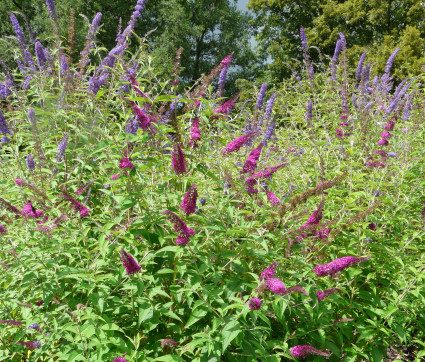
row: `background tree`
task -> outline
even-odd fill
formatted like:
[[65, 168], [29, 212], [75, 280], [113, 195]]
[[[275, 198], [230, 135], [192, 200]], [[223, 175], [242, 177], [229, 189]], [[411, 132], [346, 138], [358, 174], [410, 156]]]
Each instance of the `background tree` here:
[[[400, 78], [405, 76], [409, 73], [419, 73], [423, 62], [424, 48], [421, 44], [425, 38], [425, 25], [422, 20], [425, 14], [425, 8], [421, 0], [390, 0], [380, 1], [376, 0], [368, 1], [351, 0], [341, 1], [327, 0], [298, 2], [287, 0], [250, 0], [248, 7], [257, 14], [256, 24], [259, 30], [257, 36], [259, 44], [263, 51], [268, 51], [273, 60], [270, 68], [278, 74], [283, 76], [289, 74], [289, 69], [286, 63], [291, 63], [293, 58], [301, 60], [302, 56], [299, 30], [301, 26], [305, 27], [310, 46], [317, 46], [325, 55], [332, 56], [339, 31], [343, 32], [347, 39], [348, 53], [351, 66], [355, 66], [360, 55], [364, 50], [368, 50], [368, 61], [376, 62], [373, 72], [382, 72], [388, 57], [396, 47], [402, 48], [395, 61], [396, 76]], [[312, 51], [312, 57], [317, 62], [319, 58], [317, 52]]]
[[[143, 37], [152, 30], [146, 39], [154, 57], [154, 64], [157, 69], [167, 74], [171, 73], [176, 52], [180, 46], [184, 49], [181, 59], [183, 84], [189, 84], [216, 65], [230, 52], [234, 52], [232, 66], [229, 71], [229, 81], [227, 87], [229, 93], [234, 93], [234, 79], [241, 78], [252, 79], [261, 72], [261, 59], [257, 58], [251, 46], [250, 40], [253, 34], [249, 21], [252, 20], [250, 15], [237, 9], [237, 0], [169, 0], [151, 1], [147, 0], [145, 9], [136, 29], [137, 36]], [[103, 15], [102, 20], [103, 26], [98, 38], [100, 43], [109, 50], [114, 46], [120, 25], [125, 26], [133, 11], [135, 0], [94, 0], [89, 2], [81, 0], [65, 0], [56, 2], [59, 24], [60, 36], [65, 42], [75, 37], [75, 47], [69, 50], [74, 58], [78, 57], [83, 45], [89, 23], [80, 14], [84, 14], [90, 21], [99, 10]], [[44, 0], [3, 0], [0, 5], [0, 29], [2, 34], [14, 35], [8, 16], [8, 11], [21, 11], [28, 19], [37, 37], [44, 42], [51, 38], [51, 26]], [[0, 47], [5, 58], [13, 59], [14, 41], [6, 38]], [[22, 27], [27, 31], [22, 16], [17, 15]], [[74, 13], [75, 25], [71, 13], [71, 7]], [[133, 39], [133, 48], [139, 44]]]

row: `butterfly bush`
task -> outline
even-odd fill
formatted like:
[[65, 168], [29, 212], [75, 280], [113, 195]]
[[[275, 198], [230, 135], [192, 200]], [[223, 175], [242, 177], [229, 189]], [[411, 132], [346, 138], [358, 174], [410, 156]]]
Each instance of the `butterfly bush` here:
[[332, 275], [341, 271], [351, 266], [368, 260], [371, 256], [365, 257], [359, 257], [347, 256], [335, 260], [327, 264], [318, 265], [314, 267], [313, 271], [316, 275], [320, 277], [325, 276]]
[[142, 267], [139, 265], [132, 255], [128, 253], [122, 248], [121, 248], [120, 252], [122, 263], [125, 269], [126, 273], [126, 274], [131, 275], [140, 271]]
[[196, 203], [198, 195], [197, 190], [197, 186], [196, 184], [192, 184], [189, 189], [187, 193], [185, 195], [181, 204], [180, 209], [184, 211], [187, 215], [194, 213], [196, 208]]

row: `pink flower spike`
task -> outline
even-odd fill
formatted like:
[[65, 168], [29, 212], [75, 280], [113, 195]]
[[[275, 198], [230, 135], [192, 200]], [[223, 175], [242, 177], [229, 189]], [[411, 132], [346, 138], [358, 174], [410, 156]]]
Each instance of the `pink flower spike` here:
[[351, 266], [355, 264], [363, 262], [369, 259], [372, 256], [362, 257], [362, 258], [350, 256], [346, 256], [335, 260], [327, 264], [318, 265], [312, 270], [316, 275], [320, 277], [334, 274], [341, 271], [346, 268]]
[[221, 117], [223, 115], [229, 115], [236, 102], [239, 97], [241, 93], [240, 91], [235, 97], [225, 102], [224, 104], [214, 111], [214, 115], [212, 117], [213, 119], [217, 119]]
[[115, 174], [111, 176], [111, 180], [116, 180], [117, 179], [122, 175], [118, 174]]
[[26, 204], [25, 204], [21, 213], [24, 216], [31, 218], [38, 218], [44, 215], [44, 212], [41, 210], [35, 210], [35, 208], [33, 206], [31, 201]]
[[318, 302], [320, 302], [324, 299], [328, 297], [330, 295], [339, 292], [341, 292], [342, 291], [336, 288], [331, 288], [333, 289], [329, 289], [322, 291], [318, 291], [317, 290], [316, 295], [318, 299]]
[[167, 347], [172, 348], [176, 347], [178, 344], [177, 342], [171, 339], [166, 338], [168, 339], [163, 339], [161, 342], [161, 348]]
[[387, 146], [389, 143], [387, 139], [380, 139], [377, 143], [378, 145], [383, 146]]
[[198, 195], [197, 190], [197, 186], [196, 184], [192, 184], [187, 192], [184, 197], [180, 208], [182, 210], [188, 215], [194, 213], [196, 208], [196, 203]]
[[281, 281], [277, 278], [268, 278], [270, 279], [266, 279], [266, 287], [274, 293], [280, 295], [286, 294], [287, 292], [287, 290], [282, 281]]
[[180, 145], [181, 144], [175, 144], [174, 147], [172, 155], [172, 166], [177, 176], [178, 175], [186, 172], [186, 165], [185, 161], [184, 154]]
[[331, 355], [330, 354], [317, 349], [310, 345], [299, 345], [292, 347], [290, 351], [292, 356], [293, 357], [304, 357], [311, 354], [319, 355], [324, 357], [328, 357]]
[[243, 168], [240, 172], [241, 174], [244, 173], [248, 173], [253, 174], [257, 165], [257, 162], [261, 154], [261, 151], [263, 147], [263, 143], [260, 143], [258, 147], [252, 150], [249, 155], [243, 166]]
[[387, 132], [382, 132], [381, 135], [381, 137], [389, 140], [389, 138], [390, 140], [392, 136], [391, 133]]
[[139, 272], [142, 268], [133, 257], [132, 255], [128, 253], [122, 248], [121, 249], [120, 253], [123, 265], [126, 269], [126, 273], [129, 275]]
[[305, 290], [305, 289], [300, 286], [296, 286], [292, 287], [288, 289], [287, 290], [285, 294], [293, 293], [295, 292], [299, 292], [307, 296], [308, 296], [308, 294]]
[[169, 210], [166, 210], [162, 212], [162, 213], [170, 217], [171, 222], [174, 223], [174, 231], [179, 235], [177, 239], [176, 240], [177, 245], [181, 245], [184, 246], [188, 243], [190, 236], [195, 235], [195, 231], [187, 226], [183, 220], [177, 215]]
[[22, 186], [24, 182], [22, 179], [15, 179], [14, 181], [16, 185]]
[[248, 133], [250, 134], [239, 137], [235, 139], [226, 146], [222, 153], [224, 155], [228, 153], [234, 152], [239, 150], [244, 144], [250, 140], [250, 138], [256, 133]]
[[261, 273], [260, 278], [264, 278], [266, 279], [273, 278], [275, 274], [276, 270], [276, 268], [279, 263], [280, 262], [276, 261], [271, 264], [270, 264], [268, 268], [267, 268]]
[[271, 204], [271, 205], [275, 207], [276, 206], [280, 205], [281, 202], [280, 201], [272, 191], [266, 190], [267, 197]]
[[198, 146], [197, 142], [201, 140], [199, 125], [199, 118], [197, 117], [195, 117], [192, 123], [191, 134], [191, 140], [188, 144], [194, 148], [197, 148]]
[[250, 299], [248, 305], [251, 310], [259, 310], [261, 307], [262, 301], [258, 298], [256, 297], [254, 297]]

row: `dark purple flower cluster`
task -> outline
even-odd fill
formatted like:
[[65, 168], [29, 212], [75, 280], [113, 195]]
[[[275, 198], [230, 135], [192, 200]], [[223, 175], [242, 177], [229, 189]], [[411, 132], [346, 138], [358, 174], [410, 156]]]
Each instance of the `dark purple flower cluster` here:
[[124, 248], [121, 248], [120, 253], [122, 261], [123, 266], [125, 267], [126, 273], [126, 274], [130, 275], [139, 272], [142, 268], [133, 257], [133, 256], [125, 251]]

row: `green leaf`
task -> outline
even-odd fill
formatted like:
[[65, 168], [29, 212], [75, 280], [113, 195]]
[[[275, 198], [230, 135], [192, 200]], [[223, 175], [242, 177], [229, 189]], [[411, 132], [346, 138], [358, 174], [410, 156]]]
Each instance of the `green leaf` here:
[[223, 340], [222, 350], [223, 354], [224, 352], [228, 347], [232, 341], [236, 338], [241, 331], [241, 326], [238, 321], [235, 320], [230, 322], [223, 328], [222, 332]]

